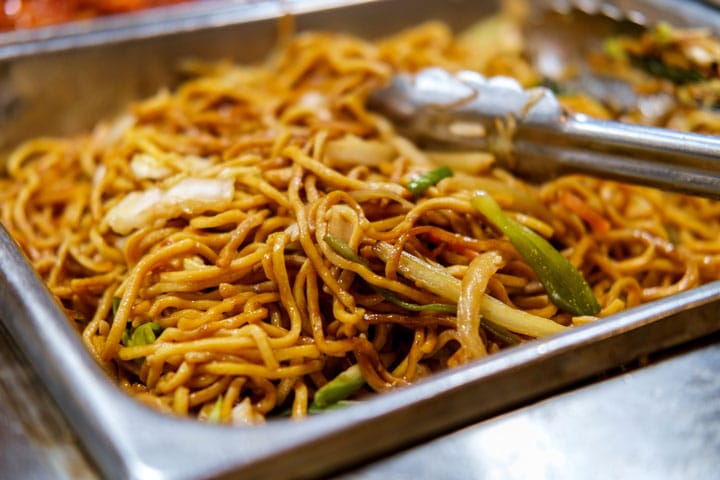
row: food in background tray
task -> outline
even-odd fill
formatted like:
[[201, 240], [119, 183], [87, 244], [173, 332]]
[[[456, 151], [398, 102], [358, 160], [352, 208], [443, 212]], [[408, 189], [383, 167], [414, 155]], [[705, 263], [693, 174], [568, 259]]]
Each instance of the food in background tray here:
[[155, 7], [179, 3], [191, 0], [3, 0], [0, 4], [0, 30], [24, 29], [59, 24], [71, 21], [140, 10]]
[[[161, 410], [219, 423], [258, 424], [273, 416], [302, 416], [362, 399], [367, 394], [405, 386], [436, 371], [461, 365], [533, 338], [545, 336], [720, 278], [720, 203], [597, 178], [571, 176], [535, 186], [495, 167], [492, 155], [479, 151], [449, 152], [424, 150], [398, 135], [388, 121], [365, 108], [366, 96], [396, 72], [432, 66], [514, 76], [527, 87], [544, 81], [527, 61], [518, 17], [506, 12], [456, 36], [444, 24], [431, 22], [374, 43], [340, 33], [299, 33], [258, 65], [191, 64], [189, 81], [130, 106], [125, 114], [74, 138], [37, 138], [18, 147], [7, 160], [8, 177], [0, 180], [1, 219], [66, 311], [92, 355], [129, 393]], [[654, 75], [653, 87], [674, 96], [667, 112], [651, 121], [680, 128], [718, 131], [715, 113], [684, 101], [677, 82]], [[631, 40], [616, 38], [603, 59], [619, 74], [653, 76], [653, 71], [638, 74]], [[642, 109], [620, 113], [577, 91], [557, 87], [572, 108], [643, 121]], [[716, 41], [707, 36], [700, 48], [713, 55]], [[687, 34], [669, 29], [670, 38]]]

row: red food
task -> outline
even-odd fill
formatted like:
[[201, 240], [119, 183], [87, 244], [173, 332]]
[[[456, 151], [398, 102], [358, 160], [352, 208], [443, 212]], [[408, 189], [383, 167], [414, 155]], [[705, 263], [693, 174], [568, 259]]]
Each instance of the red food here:
[[0, 30], [23, 29], [57, 24], [79, 19], [89, 18], [133, 11], [160, 6], [179, 3], [189, 0], [0, 0]]

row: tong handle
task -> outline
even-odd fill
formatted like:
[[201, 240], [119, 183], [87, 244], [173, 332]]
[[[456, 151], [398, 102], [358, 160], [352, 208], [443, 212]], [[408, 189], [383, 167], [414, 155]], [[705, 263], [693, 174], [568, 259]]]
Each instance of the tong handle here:
[[516, 173], [538, 180], [545, 180], [569, 173], [581, 173], [713, 198], [720, 198], [720, 137], [624, 123], [592, 119], [584, 115], [573, 115], [565, 111], [551, 91], [544, 88], [524, 89], [512, 79], [504, 77], [486, 78], [474, 72], [466, 71], [451, 73], [439, 68], [430, 68], [413, 75], [401, 74], [393, 78], [389, 85], [374, 92], [369, 98], [371, 107], [391, 117], [402, 132], [421, 141], [449, 146], [489, 150], [496, 154], [501, 164]]
[[515, 160], [510, 166], [520, 173], [549, 178], [565, 173], [582, 173], [711, 198], [720, 198], [720, 137], [610, 121], [595, 120], [583, 115], [570, 115], [554, 124], [519, 126], [513, 145], [514, 156], [522, 160]]
[[573, 143], [579, 143], [593, 150], [613, 152], [635, 158], [646, 157], [650, 160], [670, 166], [681, 166], [695, 168], [720, 175], [720, 137], [702, 134], [610, 121], [596, 120], [583, 115], [572, 115], [560, 127], [560, 133]]

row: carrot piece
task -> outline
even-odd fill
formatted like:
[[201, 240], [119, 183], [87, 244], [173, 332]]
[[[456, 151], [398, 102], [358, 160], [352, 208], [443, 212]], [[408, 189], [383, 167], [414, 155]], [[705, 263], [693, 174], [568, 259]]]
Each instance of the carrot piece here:
[[609, 221], [599, 213], [593, 209], [578, 196], [568, 191], [563, 191], [559, 197], [559, 203], [563, 206], [577, 215], [589, 225], [594, 234], [604, 234], [609, 231], [611, 226]]

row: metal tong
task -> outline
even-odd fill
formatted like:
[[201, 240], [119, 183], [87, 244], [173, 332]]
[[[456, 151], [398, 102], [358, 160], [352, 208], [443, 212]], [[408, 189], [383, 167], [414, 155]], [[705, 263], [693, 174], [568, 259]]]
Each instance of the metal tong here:
[[481, 149], [495, 153], [501, 165], [521, 176], [543, 181], [567, 173], [580, 173], [713, 198], [720, 198], [720, 137], [594, 119], [565, 111], [553, 93], [545, 87], [523, 89], [514, 79], [507, 77], [486, 78], [476, 72], [462, 71], [453, 74], [439, 68], [429, 68], [413, 75], [397, 74], [388, 85], [373, 92], [369, 100], [370, 107], [389, 117], [402, 133], [421, 142], [458, 148]]

